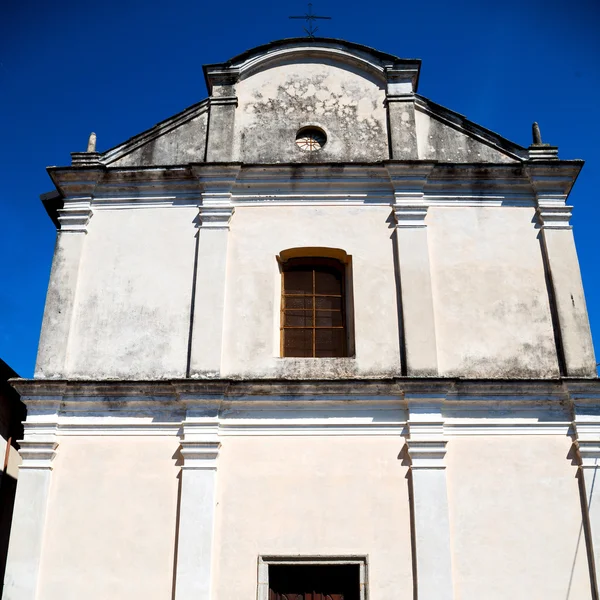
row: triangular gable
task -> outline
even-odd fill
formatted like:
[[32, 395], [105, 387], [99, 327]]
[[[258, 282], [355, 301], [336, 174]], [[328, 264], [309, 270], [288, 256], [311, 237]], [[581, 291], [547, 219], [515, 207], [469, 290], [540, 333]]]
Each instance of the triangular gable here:
[[115, 167], [159, 165], [186, 164], [192, 162], [200, 162], [204, 161], [209, 100], [204, 100], [161, 122], [149, 129], [110, 149], [103, 153], [100, 160], [104, 164]]
[[483, 162], [499, 163], [508, 162], [519, 162], [528, 158], [526, 149], [489, 130], [474, 123], [463, 116], [431, 101], [417, 94], [416, 99], [416, 121], [419, 158], [423, 160], [437, 160], [443, 162], [472, 163]]

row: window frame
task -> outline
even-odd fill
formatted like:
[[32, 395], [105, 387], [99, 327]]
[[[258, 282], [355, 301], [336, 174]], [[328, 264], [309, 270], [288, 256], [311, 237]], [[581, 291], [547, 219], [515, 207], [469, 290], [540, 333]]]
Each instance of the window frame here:
[[259, 555], [258, 560], [257, 600], [269, 600], [269, 566], [288, 565], [293, 566], [312, 565], [316, 566], [357, 565], [359, 569], [359, 596], [360, 600], [368, 600], [368, 555], [326, 556], [317, 555], [301, 556], [295, 556]]
[[[354, 314], [352, 280], [352, 257], [343, 250], [335, 248], [322, 248], [308, 247], [306, 248], [293, 248], [281, 251], [277, 258], [280, 276], [279, 297], [278, 326], [279, 344], [278, 342], [279, 357], [288, 360], [336, 360], [354, 358]], [[285, 290], [285, 281], [284, 281], [286, 266], [289, 261], [301, 259], [309, 269], [312, 261], [316, 263], [319, 259], [338, 262], [340, 272], [342, 276], [342, 304], [341, 309], [343, 324], [344, 337], [343, 341], [344, 351], [341, 356], [329, 357], [314, 356], [315, 350], [315, 337], [314, 332], [317, 328], [314, 319], [312, 327], [305, 327], [313, 330], [313, 356], [303, 357], [285, 356], [284, 333], [286, 329], [284, 320], [285, 308], [284, 304]]]

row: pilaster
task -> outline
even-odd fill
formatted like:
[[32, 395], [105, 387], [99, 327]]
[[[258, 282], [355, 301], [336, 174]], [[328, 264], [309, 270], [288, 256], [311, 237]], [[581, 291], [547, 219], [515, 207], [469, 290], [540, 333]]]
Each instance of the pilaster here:
[[218, 433], [218, 417], [216, 409], [201, 411], [196, 410], [195, 414], [189, 412], [183, 425], [183, 434], [181, 442], [181, 453], [183, 460], [181, 475], [181, 489], [175, 591], [175, 600], [211, 600], [212, 557], [215, 513], [215, 498], [217, 459], [220, 445]]
[[52, 463], [58, 446], [56, 432], [60, 399], [45, 398], [35, 409], [29, 408], [29, 413], [24, 426], [24, 438], [20, 443], [20, 453], [22, 460], [19, 471], [4, 584], [3, 600], [35, 600], [37, 591], [52, 467]]
[[441, 400], [409, 398], [409, 418], [408, 422], [409, 436], [407, 440], [408, 453], [411, 460], [412, 495], [413, 509], [413, 534], [416, 569], [416, 599], [421, 600], [452, 600], [453, 594], [449, 517], [445, 463], [446, 441], [444, 434], [444, 420], [441, 413]]
[[600, 571], [600, 432], [600, 410], [598, 402], [600, 398], [597, 394], [594, 399], [588, 398], [588, 402], [574, 403], [574, 419], [573, 423], [574, 443], [578, 455], [580, 474], [580, 488], [583, 499], [582, 505], [588, 513], [583, 521], [586, 526], [586, 535], [590, 560], [591, 578], [595, 591], [594, 598], [598, 597], [598, 589], [597, 576]]
[[232, 69], [212, 68], [210, 65], [205, 71], [210, 95], [209, 121], [205, 161], [209, 163], [214, 162], [228, 162], [233, 160], [233, 145], [235, 113], [238, 104], [235, 89], [235, 84], [239, 76], [238, 70]]
[[418, 74], [418, 69], [414, 67], [410, 68], [394, 67], [385, 70], [387, 80], [386, 99], [387, 108], [390, 146], [390, 158], [396, 160], [418, 160], [418, 151], [415, 112], [415, 91]]
[[230, 220], [234, 212], [231, 200], [231, 191], [240, 170], [240, 165], [204, 165], [196, 168], [195, 172], [201, 187], [201, 203], [199, 207], [197, 260], [193, 314], [193, 323], [189, 369], [189, 375], [193, 377], [218, 377], [220, 373], [223, 332], [227, 253]]
[[563, 374], [572, 377], [594, 377], [596, 373], [595, 360], [590, 328], [580, 270], [570, 221], [572, 208], [566, 202], [568, 195], [583, 163], [575, 161], [566, 164], [547, 162], [533, 163], [528, 166], [528, 173], [536, 195], [538, 225], [541, 231], [542, 250], [549, 283], [549, 290], [556, 328], [559, 360], [564, 358]]
[[432, 286], [426, 223], [426, 218], [428, 207], [424, 197], [424, 188], [428, 176], [433, 168], [433, 163], [406, 164], [388, 163], [387, 168], [394, 190], [393, 212], [396, 223], [396, 247], [402, 307], [402, 323], [404, 335], [406, 374], [410, 376], [433, 376], [438, 375], [437, 350]]
[[88, 225], [93, 215], [92, 206], [94, 188], [101, 174], [101, 170], [91, 169], [83, 171], [68, 171], [64, 179], [53, 176], [55, 183], [64, 197], [63, 207], [58, 210], [59, 229], [57, 235], [43, 319], [34, 377], [43, 378], [59, 378], [65, 376], [69, 335], [74, 307], [80, 266]]

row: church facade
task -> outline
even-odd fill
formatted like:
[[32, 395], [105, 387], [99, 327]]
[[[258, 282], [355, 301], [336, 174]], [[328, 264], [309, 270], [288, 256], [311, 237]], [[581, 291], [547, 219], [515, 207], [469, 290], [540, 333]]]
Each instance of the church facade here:
[[417, 94], [420, 64], [348, 42], [318, 38], [281, 40], [204, 69], [210, 97], [110, 150], [73, 153], [71, 166], [48, 168], [56, 191], [43, 197], [58, 232], [34, 379], [12, 380], [28, 409], [3, 598], [10, 600], [230, 600], [362, 600], [597, 599], [600, 552], [600, 503], [594, 482], [600, 451], [600, 388], [570, 218], [569, 193], [584, 163], [559, 159], [557, 150], [536, 136], [530, 148], [522, 147]]

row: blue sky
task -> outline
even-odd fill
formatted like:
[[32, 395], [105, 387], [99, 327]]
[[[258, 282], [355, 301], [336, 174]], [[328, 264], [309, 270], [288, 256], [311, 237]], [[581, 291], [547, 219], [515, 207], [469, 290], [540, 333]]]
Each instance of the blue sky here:
[[[39, 201], [39, 194], [53, 189], [44, 167], [70, 164], [70, 151], [84, 151], [89, 132], [96, 131], [101, 152], [206, 97], [201, 64], [221, 62], [249, 48], [276, 39], [303, 35], [301, 21], [288, 20], [288, 15], [305, 13], [306, 3], [298, 0], [241, 2], [128, 0], [85, 1], [57, 0], [53, 2], [5, 0], [0, 8], [0, 212], [3, 227], [0, 236], [0, 356], [23, 377], [32, 376], [56, 231]], [[597, 355], [600, 362], [600, 283], [598, 276], [600, 205], [600, 120], [596, 114], [600, 98], [600, 4], [595, 0], [526, 0], [431, 2], [314, 0], [314, 11], [334, 18], [319, 24], [319, 35], [346, 39], [406, 58], [423, 59], [419, 93], [520, 144], [530, 145], [532, 121], [539, 121], [544, 141], [558, 145], [560, 158], [585, 158], [587, 162], [569, 200], [575, 207], [573, 221]]]

